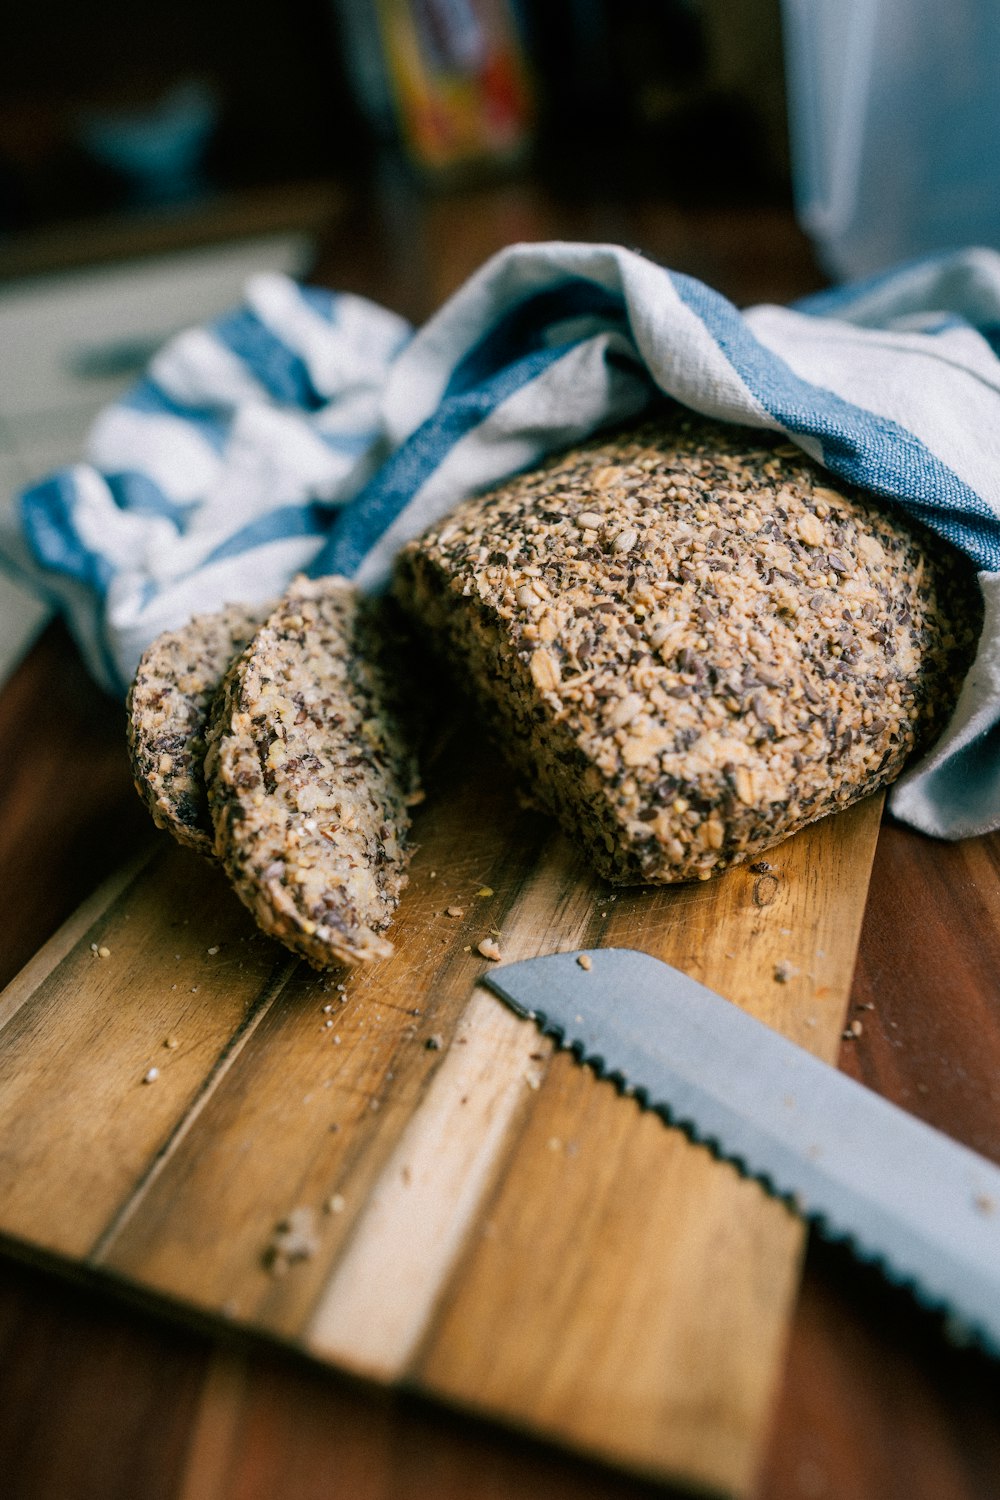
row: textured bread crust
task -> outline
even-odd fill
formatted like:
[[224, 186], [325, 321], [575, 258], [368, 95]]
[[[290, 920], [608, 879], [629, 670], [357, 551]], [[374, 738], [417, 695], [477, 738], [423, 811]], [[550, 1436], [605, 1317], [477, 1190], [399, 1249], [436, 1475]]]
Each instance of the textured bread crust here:
[[209, 857], [213, 853], [214, 837], [203, 780], [206, 723], [209, 707], [234, 656], [245, 647], [271, 607], [229, 606], [218, 614], [195, 616], [185, 627], [160, 634], [141, 659], [127, 698], [127, 741], [135, 786], [157, 825], [169, 831], [181, 843]]
[[405, 608], [424, 622], [485, 710], [510, 761], [570, 836], [582, 843], [599, 872], [617, 883], [667, 882], [705, 877], [767, 849], [802, 826], [885, 785], [945, 726], [982, 623], [980, 595], [971, 565], [928, 532], [862, 494], [839, 487], [797, 449], [754, 431], [670, 415], [576, 450], [461, 507], [401, 554], [395, 589]]
[[346, 579], [297, 580], [246, 650], [231, 667], [211, 713], [205, 774], [219, 856], [238, 894], [264, 929], [318, 967], [386, 957], [393, 947], [380, 933], [390, 920], [406, 881], [407, 800], [413, 783], [412, 757], [378, 653], [377, 624]]

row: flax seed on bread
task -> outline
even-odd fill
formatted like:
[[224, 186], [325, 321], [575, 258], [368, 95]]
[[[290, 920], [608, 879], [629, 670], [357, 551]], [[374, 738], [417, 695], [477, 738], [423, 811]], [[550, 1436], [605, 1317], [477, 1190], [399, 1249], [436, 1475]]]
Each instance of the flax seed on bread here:
[[401, 553], [394, 588], [404, 608], [425, 626], [485, 714], [511, 764], [605, 877], [625, 884], [703, 878], [767, 849], [802, 826], [887, 784], [945, 726], [982, 624], [973, 566], [918, 523], [832, 478], [793, 447], [767, 435], [674, 412], [587, 444], [464, 504]]

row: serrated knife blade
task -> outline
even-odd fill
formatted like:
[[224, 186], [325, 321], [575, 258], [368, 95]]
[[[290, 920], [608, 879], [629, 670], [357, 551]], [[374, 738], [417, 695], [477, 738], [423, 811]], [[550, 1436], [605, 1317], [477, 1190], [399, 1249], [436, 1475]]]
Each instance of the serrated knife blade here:
[[502, 965], [483, 977], [497, 995], [592, 1068], [783, 1199], [829, 1239], [847, 1242], [860, 1259], [878, 1264], [891, 1281], [909, 1287], [923, 1304], [948, 1315], [954, 1329], [1000, 1357], [1000, 1168], [831, 1067], [690, 977], [650, 955], [632, 949], [588, 949], [589, 968], [579, 965], [580, 950]]

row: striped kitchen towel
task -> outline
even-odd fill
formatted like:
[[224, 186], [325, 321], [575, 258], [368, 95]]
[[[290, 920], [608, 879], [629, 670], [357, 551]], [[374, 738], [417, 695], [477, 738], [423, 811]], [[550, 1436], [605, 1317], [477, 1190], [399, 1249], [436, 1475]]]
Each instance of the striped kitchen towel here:
[[157, 355], [143, 380], [94, 424], [85, 461], [23, 491], [0, 537], [0, 558], [64, 609], [92, 671], [111, 690], [123, 691], [144, 646], [162, 630], [229, 601], [257, 602], [276, 594], [297, 571], [346, 573], [371, 590], [383, 584], [397, 548], [465, 496], [608, 423], [639, 413], [661, 392], [714, 417], [782, 432], [828, 469], [918, 516], [974, 558], [985, 598], [987, 627], [952, 723], [933, 751], [893, 791], [895, 813], [929, 832], [955, 837], [1000, 825], [1000, 254], [976, 249], [920, 261], [860, 285], [820, 294], [791, 309], [761, 305], [742, 313], [706, 285], [617, 246], [552, 243], [509, 247], [494, 257], [415, 335], [399, 317], [360, 298], [303, 287], [274, 274], [252, 281], [243, 307], [208, 327], [182, 333]]

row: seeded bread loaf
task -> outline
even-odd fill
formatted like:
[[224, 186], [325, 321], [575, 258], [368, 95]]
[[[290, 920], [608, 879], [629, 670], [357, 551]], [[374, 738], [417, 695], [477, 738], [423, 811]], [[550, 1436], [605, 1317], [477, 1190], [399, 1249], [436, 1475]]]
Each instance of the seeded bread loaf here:
[[233, 657], [243, 649], [267, 614], [269, 605], [256, 610], [241, 606], [231, 606], [215, 614], [196, 616], [184, 627], [161, 634], [143, 654], [127, 698], [127, 739], [135, 786], [158, 827], [169, 830], [178, 841], [209, 857], [213, 851], [214, 837], [202, 776], [205, 747], [205, 728], [209, 706]]
[[215, 849], [237, 892], [264, 929], [318, 967], [381, 958], [393, 950], [383, 935], [406, 881], [407, 801], [414, 783], [412, 754], [380, 657], [377, 619], [344, 578], [302, 579], [298, 579], [228, 672], [210, 715], [204, 776], [215, 830]]
[[460, 507], [400, 555], [394, 588], [405, 609], [424, 623], [482, 707], [511, 763], [604, 876], [619, 883], [666, 882], [705, 877], [767, 849], [800, 827], [885, 785], [946, 723], [981, 627], [979, 592], [971, 565], [921, 527], [859, 492], [842, 487], [793, 447], [758, 433], [669, 413], [654, 422], [593, 442]]

